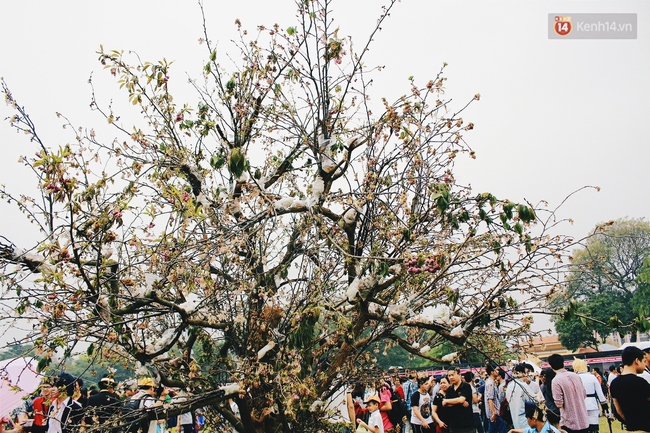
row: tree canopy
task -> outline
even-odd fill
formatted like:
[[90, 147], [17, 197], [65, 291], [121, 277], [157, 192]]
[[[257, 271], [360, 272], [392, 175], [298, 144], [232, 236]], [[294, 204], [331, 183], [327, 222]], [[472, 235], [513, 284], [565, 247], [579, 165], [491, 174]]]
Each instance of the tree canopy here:
[[[332, 21], [330, 0], [298, 1], [295, 27], [261, 26], [249, 33], [239, 25], [238, 60], [232, 67], [205, 32], [207, 58], [200, 78], [192, 79], [197, 102], [181, 105], [171, 96], [169, 83], [178, 78], [166, 60], [147, 62], [128, 52], [100, 49], [98, 58], [140, 114], [93, 100], [92, 109], [116, 131], [107, 138], [60, 115], [72, 134], [69, 142], [48, 148], [23, 106], [3, 82], [5, 96], [16, 112], [9, 123], [30, 138], [38, 153], [20, 160], [34, 176], [39, 193], [32, 197], [1, 193], [31, 220], [43, 236], [35, 246], [15, 245], [9, 232], [2, 234], [3, 320], [27, 319], [38, 325], [24, 339], [35, 344], [42, 368], [52, 364], [58, 350], [69, 356], [81, 346], [95, 359], [137, 364], [137, 374], [150, 374], [165, 385], [187, 387], [195, 396], [193, 407], [208, 406], [233, 424], [235, 419], [223, 399], [234, 396], [243, 415], [238, 431], [317, 431], [330, 414], [322, 403], [348, 378], [361, 376], [374, 362], [378, 344], [396, 345], [415, 356], [441, 363], [433, 350], [446, 342], [487, 351], [530, 334], [530, 311], [543, 303], [547, 291], [557, 289], [567, 238], [548, 234], [559, 221], [542, 205], [515, 202], [457, 184], [453, 172], [455, 158], [474, 155], [464, 136], [475, 127], [462, 116], [478, 96], [456, 108], [444, 94], [444, 68], [423, 81], [409, 78], [402, 96], [393, 102], [372, 95], [371, 75], [380, 72], [363, 63], [368, 45], [397, 2], [389, 0], [366, 44], [356, 45]], [[230, 381], [237, 386], [214, 392]]]
[[632, 332], [648, 330], [648, 295], [646, 287], [647, 260], [650, 255], [650, 223], [642, 219], [621, 219], [598, 226], [593, 235], [587, 238], [583, 247], [574, 253], [565, 290], [552, 303], [553, 309], [564, 313], [556, 319], [555, 326], [561, 341], [568, 349], [576, 349], [581, 346], [596, 346], [604, 341], [610, 333], [616, 332], [622, 335]]

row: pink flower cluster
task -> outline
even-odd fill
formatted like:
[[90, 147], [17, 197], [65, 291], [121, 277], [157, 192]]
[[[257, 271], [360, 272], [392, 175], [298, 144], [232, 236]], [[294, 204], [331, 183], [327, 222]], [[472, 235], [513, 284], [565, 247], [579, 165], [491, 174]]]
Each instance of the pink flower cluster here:
[[423, 272], [436, 273], [440, 268], [436, 255], [425, 259], [423, 266], [419, 265], [419, 259], [416, 257], [409, 258], [404, 260], [404, 264], [408, 267], [407, 270], [409, 273], [418, 274]]

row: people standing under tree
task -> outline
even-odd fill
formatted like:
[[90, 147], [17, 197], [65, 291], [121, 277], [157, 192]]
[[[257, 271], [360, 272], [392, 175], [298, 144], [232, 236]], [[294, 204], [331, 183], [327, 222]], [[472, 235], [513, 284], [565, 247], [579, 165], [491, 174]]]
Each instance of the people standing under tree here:
[[538, 406], [532, 402], [525, 402], [525, 415], [527, 422], [527, 428], [509, 430], [509, 433], [560, 433], [560, 430], [549, 423], [546, 416], [548, 412], [544, 410], [544, 405]]
[[645, 367], [643, 372], [638, 375], [643, 378], [649, 383], [650, 383], [650, 346], [644, 349], [643, 348], [644, 356], [644, 367]]
[[586, 361], [581, 359], [575, 359], [572, 364], [574, 372], [578, 375], [581, 380], [586, 392], [585, 404], [589, 420], [589, 433], [598, 433], [599, 429], [599, 417], [600, 415], [599, 402], [602, 407], [604, 413], [610, 412], [607, 404], [607, 400], [603, 392], [600, 384], [595, 376], [589, 373]]
[[552, 381], [555, 376], [555, 373], [552, 368], [548, 367], [540, 372], [541, 383], [540, 387], [544, 401], [546, 405], [546, 415], [549, 422], [552, 425], [558, 430], [560, 429], [560, 412], [555, 403], [552, 393]]
[[513, 380], [510, 381], [506, 387], [505, 393], [505, 397], [508, 402], [508, 405], [512, 419], [512, 425], [514, 429], [525, 429], [528, 425], [525, 414], [525, 402], [534, 400], [534, 392], [524, 380], [526, 372], [526, 366], [523, 364], [517, 364], [513, 372]]
[[409, 380], [403, 384], [404, 394], [404, 400], [406, 404], [407, 410], [406, 422], [404, 424], [404, 433], [411, 433], [412, 431], [410, 420], [412, 414], [411, 399], [414, 393], [418, 392], [419, 386], [417, 380], [417, 373], [413, 371], [409, 374]]
[[456, 368], [448, 371], [448, 376], [450, 386], [447, 391], [446, 396], [443, 400], [443, 406], [448, 407], [449, 419], [448, 426], [451, 433], [475, 433], [474, 420], [471, 404], [472, 400], [472, 391], [470, 385], [461, 380], [460, 369]]
[[37, 433], [46, 433], [48, 426], [48, 419], [47, 417], [49, 409], [51, 390], [51, 385], [46, 379], [41, 383], [40, 390], [40, 395], [33, 400], [33, 411], [34, 415], [32, 428], [32, 432]]
[[449, 419], [449, 407], [443, 406], [443, 401], [450, 386], [449, 380], [445, 375], [438, 381], [438, 388], [433, 398], [432, 407], [432, 416], [435, 426], [436, 433], [449, 433], [449, 429], [448, 425]]
[[51, 394], [51, 401], [48, 413], [48, 433], [71, 433], [80, 431], [83, 418], [83, 409], [81, 405], [73, 399], [76, 387], [76, 379], [68, 373], [62, 373], [55, 379]]
[[[153, 379], [149, 377], [143, 377], [137, 380], [138, 392], [134, 395], [125, 403], [125, 407], [127, 406], [134, 411], [135, 414], [139, 416], [144, 409], [152, 407], [162, 403], [156, 401], [155, 396], [155, 388]], [[128, 432], [133, 433], [137, 432], [142, 427], [142, 433], [156, 433], [157, 429], [157, 420], [152, 420], [150, 421], [146, 419], [142, 420], [138, 418], [137, 422], [132, 422], [127, 427]]]
[[560, 411], [560, 426], [568, 433], [587, 433], [589, 426], [589, 421], [585, 401], [586, 393], [582, 382], [576, 373], [570, 372], [564, 368], [564, 358], [558, 354], [553, 354], [548, 358], [548, 362], [556, 374], [552, 382], [552, 393], [555, 404]]
[[602, 375], [600, 368], [596, 367], [595, 366], [592, 370], [593, 375], [597, 380], [606, 399], [608, 395], [608, 389], [607, 384], [603, 376]]
[[[364, 428], [370, 432], [375, 433], [384, 433], [383, 422], [380, 414], [379, 407], [381, 403], [380, 397], [376, 395], [372, 395], [364, 403], [366, 406], [370, 415], [367, 422], [362, 420], [361, 418], [357, 418], [356, 420], [358, 427]], [[359, 432], [359, 429], [356, 430]]]
[[464, 381], [470, 385], [472, 392], [472, 399], [471, 403], [472, 407], [472, 413], [474, 421], [474, 426], [477, 433], [484, 433], [483, 426], [479, 404], [481, 402], [482, 398], [481, 394], [478, 391], [473, 381], [474, 377], [474, 373], [469, 371], [465, 373], [464, 372], [463, 377]]
[[499, 414], [500, 406], [501, 402], [500, 397], [500, 393], [498, 388], [500, 380], [499, 370], [490, 365], [486, 365], [486, 372], [488, 376], [485, 382], [485, 390], [484, 397], [486, 412], [486, 416], [488, 420], [488, 433], [505, 433], [507, 430], [505, 423]]
[[394, 430], [392, 422], [390, 421], [388, 413], [391, 411], [392, 407], [391, 396], [392, 398], [392, 387], [389, 382], [385, 382], [380, 385], [379, 389], [380, 405], [380, 412], [383, 423], [384, 433], [393, 433]]
[[510, 376], [506, 371], [500, 368], [498, 371], [498, 378], [497, 391], [500, 408], [499, 416], [501, 417], [504, 422], [505, 428], [507, 430], [512, 428], [512, 418], [510, 414], [510, 410], [505, 401], [505, 391], [508, 384], [508, 380]]
[[622, 361], [624, 366], [621, 374], [611, 383], [610, 391], [616, 411], [617, 418], [626, 425], [627, 430], [632, 431], [639, 431], [650, 432], [650, 384], [637, 375], [643, 372], [645, 367], [644, 358], [644, 353], [638, 348], [634, 346], [629, 346], [624, 349], [621, 354]]
[[432, 432], [432, 428], [434, 427], [432, 413], [432, 400], [429, 391], [431, 383], [428, 377], [417, 377], [418, 389], [411, 397], [411, 406], [412, 410], [410, 419], [410, 423], [414, 433]]
[[117, 421], [116, 416], [121, 412], [122, 402], [115, 392], [115, 382], [113, 378], [109, 376], [103, 376], [98, 383], [99, 392], [89, 397], [88, 400], [84, 420], [86, 426], [99, 426], [102, 431], [118, 433], [120, 429], [116, 427], [109, 427], [108, 423]]

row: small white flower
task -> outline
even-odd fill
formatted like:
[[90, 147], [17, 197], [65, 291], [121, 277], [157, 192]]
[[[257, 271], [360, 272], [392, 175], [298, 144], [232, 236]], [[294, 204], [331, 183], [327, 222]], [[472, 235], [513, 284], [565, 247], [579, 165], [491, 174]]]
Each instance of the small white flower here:
[[349, 286], [347, 292], [347, 296], [349, 303], [353, 303], [358, 294], [360, 280], [356, 277]]
[[345, 213], [343, 216], [343, 219], [346, 224], [352, 224], [355, 222], [357, 214], [356, 210], [353, 208], [349, 208]]
[[451, 333], [450, 331], [450, 336], [459, 338], [464, 336], [464, 331], [462, 326], [460, 325], [452, 329]]
[[441, 358], [441, 361], [449, 363], [453, 362], [454, 360], [458, 358], [458, 354], [457, 352], [453, 352], [446, 355]]
[[394, 304], [389, 306], [388, 311], [389, 316], [397, 320], [402, 320], [406, 318], [407, 312], [408, 310], [406, 305], [405, 304], [399, 305], [394, 305]]
[[324, 191], [324, 182], [321, 176], [317, 176], [312, 186], [312, 194], [316, 197], [320, 197]]
[[275, 347], [275, 342], [269, 340], [268, 344], [258, 351], [257, 357], [258, 361], [264, 358], [265, 355], [271, 350]]
[[283, 197], [274, 203], [274, 208], [277, 210], [285, 210], [289, 209], [292, 205], [294, 201], [295, 200], [291, 197]]

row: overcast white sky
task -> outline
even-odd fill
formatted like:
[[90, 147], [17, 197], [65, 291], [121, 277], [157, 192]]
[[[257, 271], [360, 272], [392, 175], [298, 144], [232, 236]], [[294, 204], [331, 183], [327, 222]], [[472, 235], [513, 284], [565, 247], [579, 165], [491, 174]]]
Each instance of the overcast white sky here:
[[[599, 185], [601, 192], [586, 191], [571, 199], [560, 216], [576, 220], [565, 232], [577, 237], [585, 236], [597, 223], [615, 218], [650, 216], [649, 132], [650, 74], [650, 1], [587, 1], [487, 0], [479, 1], [401, 0], [375, 40], [367, 63], [387, 66], [375, 79], [374, 100], [386, 96], [390, 100], [409, 90], [408, 77], [412, 75], [422, 84], [434, 76], [443, 62], [447, 62], [447, 93], [460, 107], [476, 93], [481, 93], [481, 101], [473, 105], [464, 117], [475, 124], [475, 130], [465, 136], [478, 155], [476, 160], [460, 160], [458, 181], [472, 185], [477, 192], [490, 191], [500, 198], [542, 200], [558, 205], [567, 194], [584, 185]], [[198, 78], [207, 53], [198, 40], [202, 35], [200, 12], [196, 1], [142, 0], [99, 2], [63, 0], [48, 2], [0, 0], [3, 22], [0, 28], [0, 73], [20, 103], [27, 107], [48, 145], [57, 146], [69, 140], [54, 112], [62, 112], [76, 124], [90, 128], [104, 122], [89, 111], [90, 91], [87, 81], [92, 72], [100, 100], [126, 99], [97, 60], [97, 47], [137, 51], [143, 60], [174, 59], [172, 79], [185, 83], [187, 75]], [[235, 35], [234, 18], [240, 18], [245, 28], [277, 23], [283, 28], [295, 25], [294, 3], [290, 0], [241, 0], [237, 2], [205, 0], [210, 36], [224, 50]], [[548, 38], [548, 13], [567, 15], [579, 13], [637, 13], [638, 31], [636, 40], [554, 40]], [[334, 0], [335, 19], [340, 22], [340, 34], [351, 35], [359, 46], [378, 17], [381, 0]], [[25, 178], [16, 161], [19, 154], [32, 154], [34, 150], [4, 122], [0, 127], [0, 182], [19, 190]], [[14, 221], [3, 206], [0, 233], [15, 232], [6, 226]], [[195, 104], [191, 94], [175, 98]], [[12, 114], [2, 104], [0, 118]]]

